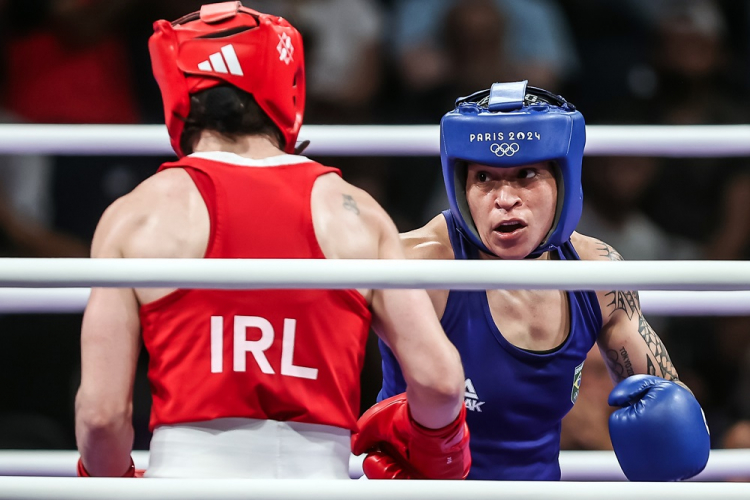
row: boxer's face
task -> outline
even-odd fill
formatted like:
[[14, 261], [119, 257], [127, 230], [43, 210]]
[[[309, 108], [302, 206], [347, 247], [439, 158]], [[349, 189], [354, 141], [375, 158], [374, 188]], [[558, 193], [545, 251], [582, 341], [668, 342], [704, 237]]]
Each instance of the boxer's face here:
[[542, 241], [552, 227], [557, 201], [557, 191], [556, 180], [552, 164], [546, 162], [517, 167], [504, 168], [490, 167], [477, 164], [468, 164], [466, 195], [471, 214], [482, 241], [494, 254], [503, 259], [522, 259], [531, 253]]

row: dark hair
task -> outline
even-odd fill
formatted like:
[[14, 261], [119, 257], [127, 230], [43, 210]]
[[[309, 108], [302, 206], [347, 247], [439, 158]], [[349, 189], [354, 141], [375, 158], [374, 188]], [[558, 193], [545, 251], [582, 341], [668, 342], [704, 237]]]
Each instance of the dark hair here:
[[252, 95], [234, 86], [222, 85], [191, 95], [190, 112], [186, 120], [180, 142], [181, 149], [187, 155], [192, 153], [194, 145], [203, 130], [210, 130], [215, 131], [232, 141], [243, 135], [264, 135], [275, 141], [280, 149], [284, 149], [286, 142], [281, 131], [269, 117], [260, 107]]

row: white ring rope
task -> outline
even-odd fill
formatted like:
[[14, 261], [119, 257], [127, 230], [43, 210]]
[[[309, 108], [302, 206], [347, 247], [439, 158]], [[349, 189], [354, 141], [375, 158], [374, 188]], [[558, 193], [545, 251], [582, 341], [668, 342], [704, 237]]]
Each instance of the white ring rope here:
[[[750, 315], [750, 291], [659, 291], [648, 290], [639, 292], [642, 310], [645, 314], [660, 316], [737, 316]], [[85, 309], [90, 293], [90, 288], [0, 288], [0, 313], [81, 313]]]
[[[66, 125], [0, 124], [0, 154], [121, 155], [173, 155], [164, 125]], [[662, 126], [624, 126], [588, 125], [585, 154], [602, 156], [621, 155], [684, 157], [709, 157], [750, 156], [750, 125]], [[309, 154], [339, 156], [434, 156], [439, 154], [439, 127], [434, 125], [307, 125], [302, 127], [298, 140], [310, 140]]]
[[[10, 450], [0, 452], [0, 476], [53, 476], [57, 477], [76, 476], [76, 463], [80, 454], [76, 451], [44, 450]], [[625, 477], [612, 451], [560, 451], [560, 464], [563, 481], [626, 481]], [[741, 477], [750, 478], [750, 450], [743, 449], [733, 450], [711, 450], [707, 467], [691, 481], [719, 481]], [[149, 451], [135, 450], [132, 455], [136, 468], [147, 469], [149, 461]], [[350, 459], [350, 476], [355, 479], [362, 476], [362, 461], [364, 456], [357, 457], [352, 455]]]
[[163, 479], [155, 480], [112, 478], [45, 478], [8, 477], [0, 479], [0, 499], [65, 500], [109, 499], [166, 500], [231, 500], [235, 499], [274, 500], [381, 500], [385, 498], [393, 500], [414, 500], [428, 498], [432, 500], [453, 500], [467, 498], [478, 500], [526, 500], [552, 497], [557, 500], [590, 500], [604, 498], [611, 500], [656, 499], [660, 500], [725, 499], [747, 500], [750, 496], [750, 484], [732, 483], [619, 483], [614, 487], [612, 483], [465, 481], [355, 481], [309, 480], [193, 479]]
[[76, 287], [107, 287], [249, 289], [279, 289], [406, 288], [479, 290], [494, 289], [627, 290], [750, 290], [750, 261], [490, 261], [436, 260], [234, 259], [80, 259], [0, 258], [0, 287], [45, 288]]

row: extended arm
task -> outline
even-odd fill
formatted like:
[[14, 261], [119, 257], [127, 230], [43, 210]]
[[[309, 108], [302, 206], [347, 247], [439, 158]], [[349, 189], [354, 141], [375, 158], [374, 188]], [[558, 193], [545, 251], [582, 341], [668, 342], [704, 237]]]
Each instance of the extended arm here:
[[[407, 384], [407, 393], [412, 415], [417, 422], [427, 427], [436, 428], [444, 426], [455, 419], [463, 403], [464, 379], [460, 356], [443, 331], [426, 290], [407, 290], [387, 289], [374, 291], [372, 305], [375, 330], [391, 349], [398, 361]], [[396, 229], [388, 219], [384, 224], [384, 233], [381, 239], [380, 258], [403, 259], [404, 255]]]
[[[399, 363], [407, 385], [406, 393], [378, 402], [359, 419], [359, 432], [353, 436], [352, 451], [356, 454], [369, 452], [362, 467], [369, 478], [409, 478], [458, 479], [467, 477], [471, 461], [469, 450], [469, 431], [464, 419], [466, 411], [463, 402], [464, 379], [460, 356], [443, 331], [425, 290], [387, 290], [373, 290], [371, 306], [374, 318], [373, 327], [391, 349]], [[404, 255], [395, 226], [383, 211], [381, 218], [378, 258], [403, 259]]]
[[[399, 363], [408, 387], [407, 392], [412, 415], [416, 421], [427, 427], [440, 428], [455, 419], [462, 404], [464, 386], [463, 371], [458, 353], [443, 332], [427, 293], [423, 290], [386, 289], [382, 290], [360, 290], [370, 305], [373, 316], [373, 329], [392, 350]], [[389, 216], [369, 194], [348, 184], [335, 174], [329, 174], [319, 177], [312, 191], [312, 211], [316, 236], [326, 258], [351, 259], [405, 259], [404, 252], [395, 226]]]
[[[461, 478], [467, 476], [470, 464], [469, 436], [463, 403], [464, 380], [460, 356], [443, 331], [425, 290], [359, 290], [368, 302], [373, 316], [372, 326], [384, 342], [388, 344], [400, 364], [407, 387], [405, 392], [377, 403], [358, 420], [358, 431], [352, 435], [352, 452], [356, 455], [368, 453], [362, 465], [368, 478]], [[312, 214], [317, 240], [326, 258], [389, 259], [405, 259], [395, 225], [386, 213], [369, 194], [350, 185], [333, 173], [318, 177], [312, 192]]]

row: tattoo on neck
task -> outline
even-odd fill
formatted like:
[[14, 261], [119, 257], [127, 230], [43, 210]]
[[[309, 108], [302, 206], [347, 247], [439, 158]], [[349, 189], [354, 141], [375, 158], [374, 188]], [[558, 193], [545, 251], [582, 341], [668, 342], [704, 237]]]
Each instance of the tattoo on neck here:
[[343, 194], [343, 200], [344, 198], [343, 206], [345, 209], [350, 211], [358, 215], [360, 214], [360, 210], [359, 210], [356, 202], [351, 195]]

